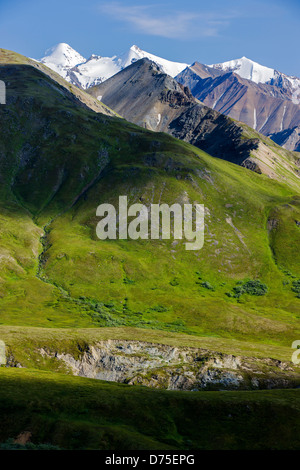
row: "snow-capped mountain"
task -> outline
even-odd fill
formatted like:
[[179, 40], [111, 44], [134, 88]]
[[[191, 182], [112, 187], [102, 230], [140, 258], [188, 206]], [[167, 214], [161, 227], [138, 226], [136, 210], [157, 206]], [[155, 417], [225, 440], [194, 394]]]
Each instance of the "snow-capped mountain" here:
[[255, 82], [256, 83], [266, 83], [275, 77], [275, 70], [261, 65], [245, 57], [243, 57], [240, 59], [233, 60], [222, 63], [210, 65], [208, 66], [214, 68], [227, 72], [232, 72], [236, 73], [241, 77]]
[[85, 89], [103, 82], [104, 81], [120, 71], [123, 67], [120, 59], [115, 56], [113, 57], [104, 57], [92, 54], [90, 58], [84, 62], [73, 68], [69, 70], [67, 79], [72, 83]]
[[179, 74], [176, 78], [182, 85], [187, 86], [195, 97], [208, 106], [238, 121], [244, 122], [255, 130], [279, 142], [290, 150], [299, 150], [299, 138], [297, 132], [290, 133], [285, 131], [300, 128], [300, 82], [298, 78], [290, 77], [273, 69], [262, 66], [245, 58], [240, 59], [210, 66], [204, 65], [196, 62]]
[[134, 45], [130, 49], [128, 53], [122, 56], [123, 61], [123, 66], [124, 68], [136, 61], [143, 58], [147, 58], [151, 60], [160, 66], [163, 72], [170, 76], [174, 78], [177, 75], [189, 65], [185, 63], [174, 62], [167, 60], [142, 50], [138, 47]]
[[[285, 131], [300, 128], [300, 79], [296, 77], [291, 77], [274, 69], [264, 66], [245, 57], [209, 66], [196, 62], [190, 66], [185, 63], [173, 62], [154, 55], [145, 51], [134, 45], [125, 53], [119, 56], [107, 57], [93, 54], [87, 59], [67, 44], [61, 43], [47, 51], [40, 61], [58, 73], [69, 82], [81, 88], [86, 89], [100, 84], [140, 59], [146, 58], [156, 63], [160, 70], [190, 88], [193, 95], [208, 106], [237, 120], [244, 122], [265, 135], [282, 139], [287, 135]], [[292, 137], [287, 138], [283, 145], [291, 150], [295, 150], [294, 141], [297, 136], [294, 132]]]
[[300, 104], [300, 79], [295, 77], [291, 77], [274, 69], [261, 65], [243, 56], [242, 58], [217, 64], [210, 65], [209, 67], [220, 70], [224, 72], [230, 72], [235, 73], [242, 78], [249, 80], [257, 84], [262, 83], [277, 86], [290, 93], [290, 99], [296, 104]]
[[85, 89], [98, 84], [104, 81], [141, 58], [147, 58], [153, 61], [160, 66], [163, 72], [174, 77], [187, 67], [189, 64], [169, 61], [142, 50], [138, 47], [134, 45], [125, 53], [120, 56], [104, 57], [94, 54], [87, 60], [66, 43], [61, 43], [47, 51], [41, 61], [50, 68], [57, 72], [67, 80], [72, 83]]
[[82, 56], [70, 46], [65, 43], [61, 43], [47, 50], [44, 57], [39, 61], [41, 62], [59, 74], [64, 78], [68, 78], [68, 71], [78, 64], [86, 62], [86, 59]]

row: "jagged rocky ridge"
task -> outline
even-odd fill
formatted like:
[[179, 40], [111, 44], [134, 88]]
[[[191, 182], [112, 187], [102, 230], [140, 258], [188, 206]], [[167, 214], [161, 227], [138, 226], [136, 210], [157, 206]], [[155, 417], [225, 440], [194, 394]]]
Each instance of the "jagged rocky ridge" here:
[[172, 78], [161, 71], [157, 65], [147, 59], [142, 59], [103, 83], [89, 90], [90, 94], [112, 108], [126, 119], [142, 127], [155, 131], [168, 133], [179, 139], [184, 140], [206, 151], [210, 154], [243, 165], [250, 156], [250, 152], [258, 147], [258, 141], [254, 139], [243, 139], [241, 128], [228, 118], [205, 106], [194, 98], [187, 87], [183, 87]]

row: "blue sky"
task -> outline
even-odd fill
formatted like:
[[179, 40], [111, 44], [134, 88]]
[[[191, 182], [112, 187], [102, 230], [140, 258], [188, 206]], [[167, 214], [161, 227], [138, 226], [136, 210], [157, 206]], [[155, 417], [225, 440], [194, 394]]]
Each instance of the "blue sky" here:
[[165, 1], [151, 0], [147, 1], [139, 0], [104, 1], [100, 0], [54, 0], [48, 1], [26, 0], [0, 0], [0, 47], [13, 50], [31, 57], [38, 58], [43, 56], [45, 50], [59, 42], [66, 42], [87, 58], [93, 53], [108, 56], [125, 52], [131, 45], [135, 44], [147, 51], [168, 59], [190, 63], [196, 60], [209, 64], [246, 56], [265, 65], [275, 68], [288, 74], [300, 77], [299, 45], [300, 41], [300, 0], [181, 0]]

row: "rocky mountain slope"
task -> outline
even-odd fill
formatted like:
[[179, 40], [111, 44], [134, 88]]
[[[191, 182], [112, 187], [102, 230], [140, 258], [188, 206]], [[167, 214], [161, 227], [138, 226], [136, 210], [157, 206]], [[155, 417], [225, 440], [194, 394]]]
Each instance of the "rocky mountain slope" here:
[[285, 148], [293, 148], [296, 152], [300, 152], [300, 126], [295, 126], [295, 127], [281, 131], [282, 132], [275, 133], [271, 135], [272, 140], [278, 144], [279, 145]]
[[143, 59], [128, 67], [103, 83], [88, 90], [91, 95], [107, 105], [128, 120], [143, 127], [159, 132], [166, 132], [176, 137], [192, 144], [212, 155], [241, 165], [280, 180], [289, 174], [297, 186], [299, 183], [299, 158], [275, 145], [272, 141], [267, 139], [202, 104], [192, 96], [188, 88], [182, 86], [169, 76], [163, 73], [155, 63], [147, 59]]
[[[147, 386], [153, 388], [190, 391], [209, 390], [245, 390], [294, 388], [300, 385], [300, 369], [289, 361], [286, 362], [274, 359], [237, 356], [230, 354], [219, 353], [204, 349], [178, 347], [141, 341], [115, 340], [97, 341], [91, 345], [85, 344], [84, 348], [74, 344], [73, 350], [61, 352], [47, 346], [41, 347], [36, 347], [32, 354], [33, 365], [47, 369], [46, 362], [52, 362], [53, 370], [65, 370], [73, 375], [100, 380]], [[6, 360], [6, 366], [24, 368], [24, 361], [19, 362], [15, 360], [13, 348], [9, 348], [9, 355]]]
[[[120, 56], [104, 57], [92, 54], [89, 60], [85, 58], [67, 44], [61, 43], [47, 51], [45, 56], [39, 61], [58, 73], [69, 82], [81, 88], [86, 89], [101, 83], [135, 62], [143, 58], [147, 58], [160, 66], [163, 72], [178, 80], [182, 84], [190, 88], [194, 96], [208, 106], [245, 124], [273, 139], [288, 150], [297, 151], [299, 140], [295, 136], [294, 129], [300, 125], [300, 78], [292, 77], [273, 69], [259, 64], [245, 57], [235, 60], [209, 66], [196, 62], [191, 65], [169, 61], [142, 50], [134, 45], [125, 53]], [[293, 133], [292, 138], [285, 137]], [[282, 137], [277, 136], [282, 133]]]
[[[233, 61], [223, 64], [208, 66], [196, 62], [179, 74], [176, 78], [181, 84], [190, 88], [193, 95], [208, 106], [234, 119], [245, 123], [254, 129], [272, 138], [274, 134], [292, 129], [300, 124], [300, 107], [299, 103], [300, 93], [300, 80], [293, 77], [289, 77], [276, 71], [261, 66], [245, 58], [238, 61]], [[298, 145], [294, 141], [286, 139], [283, 143], [284, 147], [290, 150], [296, 150]]]
[[243, 56], [242, 58], [218, 64], [210, 65], [210, 67], [224, 72], [234, 72], [242, 78], [249, 80], [257, 84], [269, 84], [280, 88], [283, 93], [296, 104], [300, 104], [300, 79], [296, 77], [292, 77], [276, 70], [259, 64]]

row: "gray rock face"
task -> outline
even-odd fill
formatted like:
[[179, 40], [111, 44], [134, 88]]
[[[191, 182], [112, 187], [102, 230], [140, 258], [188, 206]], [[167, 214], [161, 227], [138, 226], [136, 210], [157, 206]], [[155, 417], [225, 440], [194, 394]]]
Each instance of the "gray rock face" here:
[[171, 77], [163, 73], [157, 65], [147, 59], [143, 59], [128, 67], [103, 83], [89, 89], [88, 93], [96, 98], [101, 96], [101, 101], [128, 120], [153, 131], [166, 132], [179, 139], [187, 141], [212, 155], [240, 164], [250, 155], [250, 151], [257, 148], [257, 139], [242, 139], [242, 128], [225, 116], [205, 106], [193, 97], [188, 87], [181, 85]]
[[[244, 79], [235, 73], [220, 70], [195, 62], [192, 66], [187, 68], [176, 77], [179, 83], [190, 88], [193, 95], [206, 105], [236, 120], [241, 121], [261, 133], [272, 138], [277, 144], [282, 145], [279, 141], [283, 139], [284, 148], [294, 151], [299, 151], [299, 136], [287, 137], [300, 123], [300, 108], [299, 101], [295, 102], [291, 84], [287, 79], [283, 84], [282, 80], [273, 80], [268, 83], [256, 83], [250, 80]], [[277, 135], [282, 133], [284, 136]]]
[[174, 390], [225, 390], [271, 388], [293, 387], [300, 383], [300, 370], [293, 368], [291, 364], [272, 359], [258, 359], [241, 357], [208, 351], [203, 349], [181, 348], [135, 341], [107, 340], [87, 347], [77, 358], [68, 353], [61, 353], [40, 349], [39, 353], [44, 357], [53, 358], [68, 367], [72, 374], [79, 376], [103, 380], [127, 383], [133, 385], [143, 385], [155, 388]]
[[293, 150], [299, 152], [300, 152], [300, 125], [290, 129], [286, 129], [280, 132], [272, 134], [270, 136], [276, 143], [289, 150]]

